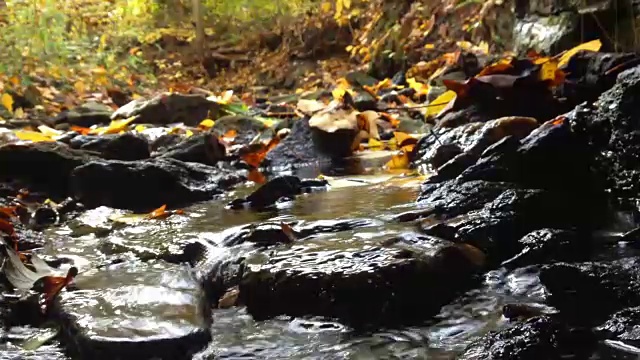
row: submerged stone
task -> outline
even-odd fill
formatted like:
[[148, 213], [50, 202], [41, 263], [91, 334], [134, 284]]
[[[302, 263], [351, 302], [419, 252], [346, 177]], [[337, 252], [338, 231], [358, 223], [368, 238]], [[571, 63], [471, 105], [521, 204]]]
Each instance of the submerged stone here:
[[203, 348], [210, 339], [209, 327], [211, 320], [205, 293], [187, 267], [157, 262], [143, 263], [125, 263], [111, 266], [106, 269], [89, 271], [76, 278], [77, 291], [63, 292], [56, 309], [63, 323], [63, 335], [72, 353], [81, 358], [109, 359], [126, 357], [166, 359], [190, 359], [191, 355]]

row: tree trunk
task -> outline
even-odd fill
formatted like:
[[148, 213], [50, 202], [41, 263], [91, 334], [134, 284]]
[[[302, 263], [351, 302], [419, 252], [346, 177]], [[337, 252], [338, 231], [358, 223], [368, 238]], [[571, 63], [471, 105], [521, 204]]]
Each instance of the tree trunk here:
[[202, 4], [202, 0], [193, 0], [193, 19], [195, 24], [196, 30], [195, 46], [196, 46], [197, 53], [201, 60], [205, 59], [204, 58], [204, 46], [205, 42], [204, 21], [204, 16]]

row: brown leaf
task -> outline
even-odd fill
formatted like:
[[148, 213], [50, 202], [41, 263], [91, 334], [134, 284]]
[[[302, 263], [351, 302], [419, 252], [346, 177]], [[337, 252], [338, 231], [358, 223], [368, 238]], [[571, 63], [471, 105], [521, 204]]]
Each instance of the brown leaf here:
[[238, 301], [239, 293], [239, 289], [236, 285], [226, 291], [221, 297], [218, 302], [218, 308], [223, 309], [232, 307], [236, 305]]

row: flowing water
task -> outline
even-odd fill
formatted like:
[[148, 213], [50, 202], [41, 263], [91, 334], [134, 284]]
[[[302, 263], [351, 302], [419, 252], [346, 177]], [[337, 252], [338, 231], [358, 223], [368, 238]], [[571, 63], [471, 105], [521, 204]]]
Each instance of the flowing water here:
[[[211, 328], [213, 339], [205, 350], [196, 355], [197, 359], [452, 359], [473, 339], [506, 324], [500, 313], [503, 305], [512, 302], [537, 302], [543, 300], [544, 292], [533, 269], [519, 269], [511, 272], [499, 269], [487, 273], [481, 286], [468, 292], [443, 308], [436, 317], [420, 326], [378, 330], [370, 333], [358, 333], [339, 323], [327, 319], [279, 317], [271, 320], [256, 322], [241, 308], [214, 310]], [[47, 230], [48, 241], [43, 254], [73, 259], [74, 263], [80, 267], [79, 285], [83, 287], [97, 285], [89, 283], [105, 280], [82, 280], [83, 271], [119, 260], [146, 256], [150, 258], [166, 249], [197, 238], [208, 240], [214, 239], [219, 232], [232, 226], [263, 221], [274, 218], [312, 220], [344, 218], [371, 218], [385, 220], [391, 215], [413, 209], [417, 206], [413, 202], [419, 190], [419, 180], [391, 181], [379, 176], [358, 177], [374, 184], [348, 180], [333, 181], [336, 187], [328, 191], [303, 195], [271, 212], [234, 211], [225, 209], [224, 205], [231, 199], [248, 193], [252, 188], [240, 189], [219, 200], [193, 205], [185, 210], [185, 216], [174, 216], [162, 221], [151, 221], [129, 224], [116, 224], [108, 219], [119, 212], [106, 208], [93, 209], [64, 226]], [[413, 224], [385, 224], [331, 235], [339, 239], [358, 237], [364, 239], [391, 235], [414, 230]], [[0, 358], [65, 358], [58, 348], [48, 345], [30, 353], [19, 352], [12, 343], [11, 331], [4, 335], [7, 342]], [[425, 289], [416, 289], [416, 296], [424, 296]], [[144, 277], [137, 277], [138, 281], [144, 281]]]

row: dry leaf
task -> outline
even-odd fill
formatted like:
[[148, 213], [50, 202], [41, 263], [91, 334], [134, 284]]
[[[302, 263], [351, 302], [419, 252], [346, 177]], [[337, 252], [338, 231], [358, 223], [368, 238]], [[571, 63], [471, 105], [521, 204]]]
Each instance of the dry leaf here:
[[10, 94], [4, 93], [0, 98], [0, 102], [9, 112], [13, 113], [13, 102], [14, 104], [13, 98]]
[[54, 141], [54, 140], [47, 136], [39, 132], [28, 130], [14, 130], [13, 132], [20, 140], [25, 141], [39, 142], [50, 141], [48, 142]]
[[454, 91], [448, 90], [439, 96], [430, 103], [427, 109], [426, 116], [436, 116], [443, 110], [444, 110], [451, 101], [454, 101], [457, 95]]
[[558, 67], [561, 67], [567, 64], [572, 57], [576, 54], [581, 51], [591, 51], [595, 52], [599, 51], [602, 45], [601, 41], [598, 39], [591, 41], [579, 45], [563, 53], [560, 57], [558, 61]]

